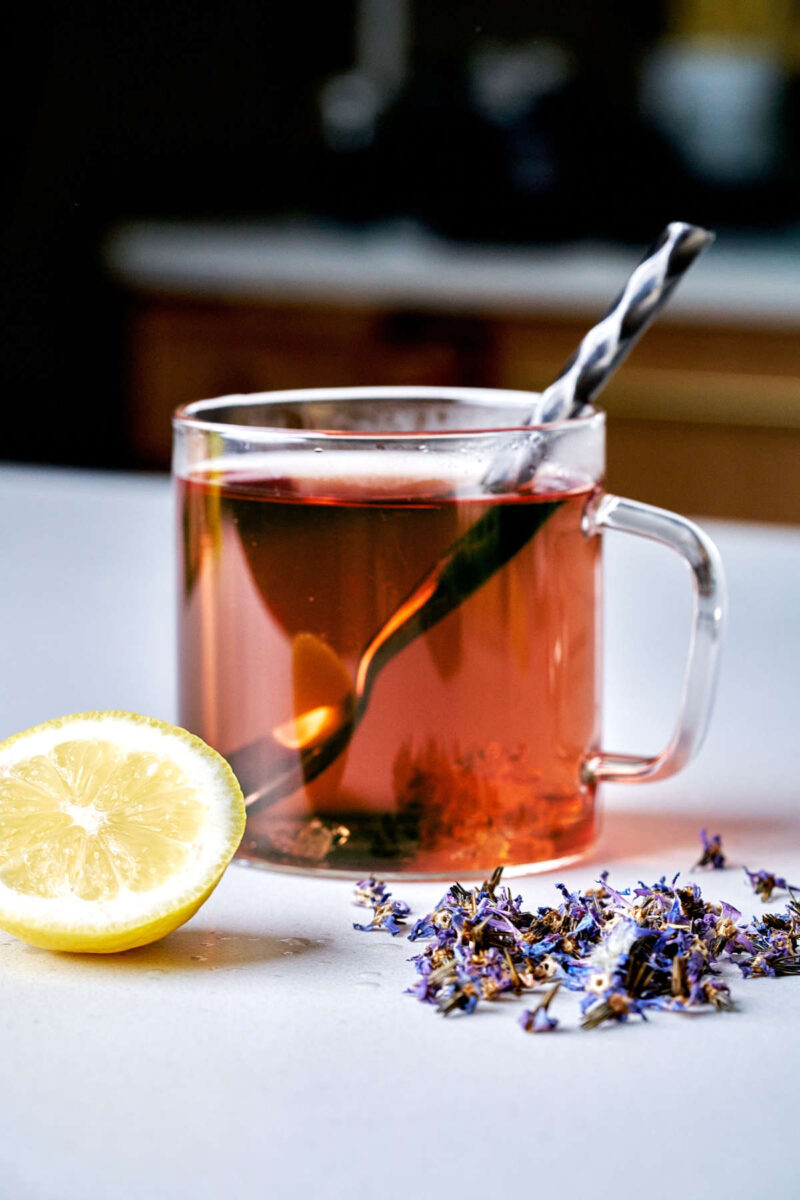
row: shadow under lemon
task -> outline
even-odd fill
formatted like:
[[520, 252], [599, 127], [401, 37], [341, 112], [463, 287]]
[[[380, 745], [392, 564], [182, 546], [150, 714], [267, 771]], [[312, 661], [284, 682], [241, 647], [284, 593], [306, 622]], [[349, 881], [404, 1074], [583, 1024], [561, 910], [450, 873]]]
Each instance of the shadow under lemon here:
[[21, 949], [48, 962], [57, 964], [61, 973], [65, 965], [72, 964], [83, 973], [89, 970], [112, 975], [116, 973], [147, 973], [179, 974], [207, 970], [232, 970], [285, 963], [287, 959], [321, 952], [326, 946], [324, 939], [284, 934], [264, 934], [241, 930], [211, 930], [190, 926], [180, 928], [159, 941], [146, 946], [108, 955], [61, 953], [20, 944]]

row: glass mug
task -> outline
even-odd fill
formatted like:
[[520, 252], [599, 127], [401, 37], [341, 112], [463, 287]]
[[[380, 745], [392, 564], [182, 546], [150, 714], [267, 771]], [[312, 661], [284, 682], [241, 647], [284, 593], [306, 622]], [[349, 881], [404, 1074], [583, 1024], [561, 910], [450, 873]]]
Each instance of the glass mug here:
[[[385, 387], [278, 392], [194, 402], [176, 413], [174, 465], [180, 517], [180, 722], [228, 757], [245, 791], [249, 819], [239, 854], [259, 865], [330, 873], [428, 876], [485, 875], [501, 863], [509, 874], [544, 870], [574, 861], [591, 846], [596, 833], [596, 793], [599, 782], [660, 780], [678, 771], [700, 745], [709, 714], [724, 607], [722, 573], [716, 549], [701, 530], [679, 515], [603, 493], [604, 414], [525, 429], [521, 424], [534, 396], [484, 389]], [[695, 592], [694, 624], [677, 730], [665, 751], [650, 758], [606, 753], [600, 742], [601, 531], [616, 530], [654, 539], [677, 550], [690, 566]], [[504, 473], [523, 482], [499, 487]], [[513, 473], [527, 453], [530, 470]]]

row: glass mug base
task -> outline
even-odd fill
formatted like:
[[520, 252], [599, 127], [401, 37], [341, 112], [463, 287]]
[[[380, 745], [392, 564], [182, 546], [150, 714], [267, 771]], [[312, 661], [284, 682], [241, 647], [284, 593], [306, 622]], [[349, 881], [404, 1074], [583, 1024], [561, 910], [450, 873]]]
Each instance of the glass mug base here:
[[[432, 872], [401, 871], [396, 867], [384, 870], [375, 870], [373, 874], [386, 882], [462, 882], [483, 881], [491, 876], [493, 869]], [[503, 866], [503, 880], [563, 870], [583, 860], [592, 848], [589, 844], [585, 850], [559, 858]], [[237, 865], [248, 868], [292, 875], [309, 876], [308, 865], [295, 866], [269, 861], [259, 857], [251, 857], [240, 851], [233, 860]], [[325, 878], [352, 880], [371, 874], [352, 870], [318, 867], [313, 870], [313, 875]]]
[[528, 798], [521, 805], [518, 793], [504, 813], [497, 806], [497, 796], [491, 814], [471, 803], [467, 794], [459, 805], [457, 793], [448, 811], [437, 805], [433, 794], [422, 794], [413, 809], [404, 811], [340, 812], [333, 816], [280, 817], [264, 813], [249, 822], [238, 856], [256, 865], [300, 872], [312, 871], [352, 878], [375, 874], [383, 878], [435, 879], [488, 877], [501, 864], [506, 875], [543, 871], [577, 860], [590, 849], [596, 839], [595, 788], [586, 786], [577, 795]]

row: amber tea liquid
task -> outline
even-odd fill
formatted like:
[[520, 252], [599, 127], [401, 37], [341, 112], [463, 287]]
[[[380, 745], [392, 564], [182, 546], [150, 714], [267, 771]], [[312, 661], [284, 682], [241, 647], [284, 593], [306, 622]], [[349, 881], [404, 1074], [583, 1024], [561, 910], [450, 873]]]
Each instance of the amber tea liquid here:
[[456, 875], [491, 871], [496, 865], [541, 866], [576, 856], [591, 843], [594, 831], [594, 790], [581, 779], [582, 761], [599, 743], [599, 540], [581, 532], [582, 512], [593, 485], [554, 476], [529, 493], [500, 498], [452, 492], [446, 470], [435, 480], [421, 473], [417, 455], [390, 475], [362, 454], [329, 478], [310, 451], [285, 455], [282, 470], [268, 456], [248, 456], [243, 470], [230, 458], [178, 481], [183, 574], [180, 586], [180, 722], [235, 762], [237, 753], [316, 706], [334, 704], [347, 693], [365, 645], [449, 546], [493, 505], [560, 503], [523, 548], [460, 606], [388, 662], [378, 677], [366, 712], [345, 752], [316, 779], [250, 817], [240, 854], [276, 865], [360, 872]]

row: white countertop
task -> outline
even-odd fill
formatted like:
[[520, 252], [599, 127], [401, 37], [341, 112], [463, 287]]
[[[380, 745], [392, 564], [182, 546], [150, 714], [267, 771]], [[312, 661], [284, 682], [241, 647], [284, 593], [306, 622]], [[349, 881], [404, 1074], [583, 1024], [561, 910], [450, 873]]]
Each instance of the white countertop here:
[[[690, 1016], [663, 1014], [590, 1033], [577, 1030], [574, 997], [556, 1000], [563, 1029], [550, 1037], [526, 1036], [517, 1028], [518, 1003], [485, 1006], [473, 1017], [442, 1018], [402, 993], [413, 979], [407, 940], [353, 932], [348, 884], [232, 868], [196, 918], [158, 945], [110, 958], [71, 957], [35, 950], [0, 933], [0, 1195], [11, 1200], [262, 1200], [266, 1197], [484, 1200], [544, 1194], [619, 1200], [792, 1196], [800, 1185], [795, 1096], [800, 1068], [800, 979], [731, 981], [739, 1012]], [[173, 717], [172, 528], [169, 488], [165, 479], [8, 468], [0, 470], [0, 530], [5, 582], [0, 595], [0, 737], [68, 711], [118, 707]], [[731, 859], [800, 879], [797, 751], [800, 692], [800, 530], [712, 523], [730, 577], [731, 617], [717, 710], [705, 749], [684, 774], [663, 784], [606, 789], [606, 826], [596, 854], [561, 875], [568, 886], [588, 886], [604, 865], [619, 886], [689, 868], [698, 855], [697, 828], [720, 830]], [[688, 615], [688, 581], [676, 557], [642, 543], [609, 537], [607, 559], [607, 742], [613, 749], [656, 749], [667, 733], [677, 698]], [[727, 898], [749, 914], [761, 907], [736, 869], [700, 878], [710, 898]], [[420, 883], [393, 887], [422, 914], [445, 889]], [[553, 898], [553, 876], [519, 880], [519, 890], [533, 905]]]
[[[447, 241], [410, 222], [352, 230], [308, 221], [201, 223], [141, 221], [119, 226], [108, 237], [104, 255], [110, 272], [127, 288], [205, 299], [367, 305], [461, 312], [595, 316], [606, 310], [645, 249], [584, 242], [551, 247], [479, 246]], [[704, 324], [789, 327], [800, 326], [800, 235], [769, 239], [722, 236], [679, 288], [660, 321], [702, 320]]]

